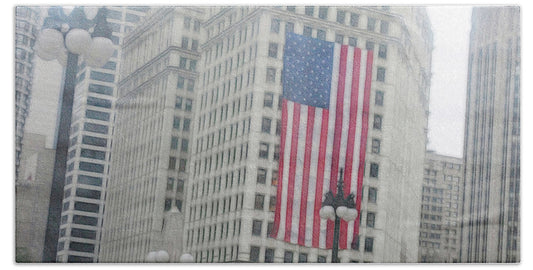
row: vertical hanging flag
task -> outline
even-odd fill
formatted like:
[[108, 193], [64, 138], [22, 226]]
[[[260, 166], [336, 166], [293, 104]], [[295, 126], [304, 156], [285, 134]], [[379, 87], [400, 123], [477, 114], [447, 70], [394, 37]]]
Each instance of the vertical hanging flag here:
[[[277, 190], [275, 218], [271, 236], [295, 244], [312, 247], [331, 248], [333, 240], [333, 221], [321, 220], [319, 214], [324, 195], [330, 190], [336, 194], [339, 168], [344, 168], [344, 194], [356, 193], [356, 209], [360, 212], [362, 186], [367, 138], [369, 105], [373, 55], [371, 51], [289, 33], [286, 37], [284, 55], [282, 117], [278, 185]], [[342, 250], [348, 248], [356, 241], [359, 225], [359, 218], [352, 222], [341, 221], [339, 246]]]

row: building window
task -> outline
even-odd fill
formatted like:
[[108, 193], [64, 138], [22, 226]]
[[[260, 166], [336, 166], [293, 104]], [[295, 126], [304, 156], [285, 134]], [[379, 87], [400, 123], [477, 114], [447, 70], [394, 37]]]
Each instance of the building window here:
[[183, 131], [189, 131], [190, 129], [190, 119], [186, 118], [184, 118], [183, 127]]
[[185, 111], [191, 112], [192, 110], [192, 103], [193, 103], [192, 99], [186, 99], [185, 106]]
[[328, 7], [321, 6], [320, 8], [319, 6], [319, 18], [322, 19], [327, 20], [328, 16]]
[[345, 24], [345, 18], [346, 12], [341, 10], [337, 10], [337, 15], [336, 20], [338, 23]]
[[177, 95], [175, 102], [175, 108], [178, 109], [182, 109], [183, 99], [182, 97], [178, 96]]
[[374, 50], [374, 45], [375, 43], [371, 41], [367, 41], [365, 44], [366, 51], [367, 50]]
[[267, 143], [262, 142], [260, 143], [259, 152], [259, 157], [264, 159], [268, 159], [269, 149], [269, 144]]
[[181, 57], [180, 56], [179, 67], [179, 68], [184, 69], [186, 69], [187, 58]]
[[188, 49], [188, 37], [182, 37], [181, 48], [186, 49]]
[[195, 81], [191, 79], [187, 79], [187, 91], [188, 91], [192, 92], [194, 89], [194, 87]]
[[376, 80], [381, 82], [385, 82], [385, 73], [386, 71], [384, 67], [378, 67], [377, 70], [377, 76]]
[[384, 92], [382, 91], [376, 91], [375, 98], [375, 105], [379, 106], [383, 106], [384, 96]]
[[192, 71], [196, 71], [197, 60], [190, 60], [189, 63], [189, 70]]
[[305, 6], [305, 15], [312, 16], [313, 16], [314, 12], [314, 6]]
[[287, 11], [293, 12], [297, 11], [294, 9], [297, 7], [293, 6], [288, 6], [286, 7]]
[[351, 247], [354, 250], [359, 250], [360, 242], [359, 244], [360, 240], [359, 242], [360, 237], [358, 234], [355, 238], [355, 241], [352, 242]]
[[261, 129], [262, 133], [265, 133], [270, 134], [271, 128], [271, 124], [272, 120], [270, 118], [264, 117], [262, 119], [262, 124]]
[[266, 77], [266, 82], [269, 83], [275, 83], [276, 79], [276, 69], [271, 67], [269, 67], [267, 68]]
[[380, 140], [375, 138], [373, 138], [372, 141], [371, 149], [372, 153], [377, 154], [381, 153], [380, 152]]
[[271, 29], [270, 29], [272, 33], [279, 33], [280, 27], [280, 20], [278, 19], [272, 19], [271, 22]]
[[278, 182], [278, 170], [273, 170], [272, 173], [271, 185], [273, 186], [277, 186]]
[[267, 263], [273, 263], [274, 261], [274, 253], [275, 255], [274, 249], [266, 248], [265, 251], [265, 257], [264, 262]]
[[284, 254], [284, 263], [292, 263], [293, 261], [293, 252], [291, 251], [285, 251]]
[[353, 13], [351, 13], [350, 16], [350, 26], [357, 27], [359, 22], [359, 14]]
[[187, 160], [185, 159], [180, 159], [179, 162], [179, 166], [178, 171], [181, 172], [185, 172], [186, 170], [186, 164]]
[[258, 168], [257, 177], [257, 183], [261, 184], [265, 184], [266, 182], [267, 174], [267, 170], [263, 168]]
[[381, 130], [382, 126], [382, 116], [378, 114], [374, 114], [373, 129], [377, 130]]
[[348, 40], [349, 47], [350, 46], [357, 47], [357, 38], [353, 37], [349, 37]]
[[379, 174], [379, 165], [376, 163], [371, 163], [370, 166], [370, 177], [377, 178]]
[[370, 31], [375, 31], [375, 29], [376, 19], [374, 18], [368, 17], [367, 26], [367, 30]]
[[252, 227], [252, 235], [257, 236], [261, 236], [262, 222], [261, 220], [253, 220]]
[[179, 192], [183, 192], [184, 188], [184, 180], [182, 179], [178, 179], [177, 182], [177, 186], [176, 191]]
[[190, 29], [191, 22], [191, 18], [189, 17], [184, 17], [184, 28], [186, 29]]
[[320, 254], [317, 258], [317, 263], [326, 263], [326, 256], [321, 256]]
[[176, 157], [169, 157], [169, 170], [175, 170], [176, 166]]
[[184, 88], [185, 78], [181, 76], [178, 76], [177, 87], [178, 89], [182, 89]]
[[182, 142], [181, 145], [181, 152], [186, 152], [184, 153], [188, 152], [188, 139], [182, 139], [181, 142]]
[[287, 33], [291, 33], [294, 32], [294, 23], [290, 22], [286, 22], [285, 28], [285, 32]]
[[306, 253], [299, 253], [298, 259], [298, 263], [303, 263], [307, 262], [307, 257], [308, 257]]
[[273, 106], [273, 102], [274, 94], [272, 93], [265, 93], [264, 98], [264, 107], [272, 108]]
[[368, 202], [371, 203], [376, 203], [377, 201], [377, 189], [373, 187], [369, 187], [368, 192]]
[[259, 262], [260, 247], [255, 246], [251, 246], [250, 249], [250, 262], [254, 262], [255, 263]]
[[343, 44], [344, 36], [339, 34], [336, 34], [335, 37], [335, 43]]
[[279, 161], [280, 155], [280, 145], [278, 144], [276, 144], [274, 149], [273, 160], [278, 161]]
[[269, 43], [269, 45], [268, 56], [272, 58], [277, 58], [278, 50], [278, 44], [276, 43], [271, 43], [273, 42]]
[[273, 228], [273, 222], [268, 222], [267, 227], [267, 238], [270, 238], [271, 236], [271, 235]]
[[378, 53], [378, 57], [381, 58], [386, 59], [387, 57], [387, 45], [385, 44], [380, 44], [379, 47]]
[[375, 213], [371, 212], [368, 212], [367, 214], [367, 218], [366, 223], [367, 227], [374, 228], [375, 226]]
[[276, 207], [276, 196], [270, 196], [269, 206], [269, 210], [270, 212], [274, 212]]
[[303, 32], [303, 36], [310, 37], [312, 37], [312, 28], [308, 26], [304, 26]]
[[326, 40], [326, 32], [325, 30], [317, 29], [317, 39], [324, 40]]
[[180, 119], [181, 121], [180, 117], [176, 117], [176, 115], [173, 120], [173, 128], [175, 129], [179, 129], [180, 127]]
[[380, 33], [384, 34], [388, 34], [389, 30], [389, 22], [385, 21], [381, 21], [380, 32]]
[[262, 194], [256, 194], [255, 196], [254, 205], [254, 209], [257, 210], [263, 210], [264, 208], [264, 195]]
[[193, 39], [192, 41], [191, 48], [192, 51], [196, 51], [198, 50], [198, 46], [199, 44], [198, 40]]
[[367, 252], [372, 252], [373, 250], [373, 245], [374, 239], [371, 237], [366, 237], [365, 240], [365, 244], [364, 251]]

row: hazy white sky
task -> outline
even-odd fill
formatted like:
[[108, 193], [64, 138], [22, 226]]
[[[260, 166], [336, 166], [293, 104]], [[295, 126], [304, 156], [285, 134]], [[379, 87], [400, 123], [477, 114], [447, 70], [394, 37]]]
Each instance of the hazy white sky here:
[[465, 111], [469, 41], [471, 10], [471, 6], [428, 6], [427, 10], [431, 21], [434, 38], [434, 48], [432, 62], [432, 77], [430, 101], [429, 130], [429, 142], [428, 149], [433, 150], [441, 154], [462, 157], [463, 147], [463, 135]]

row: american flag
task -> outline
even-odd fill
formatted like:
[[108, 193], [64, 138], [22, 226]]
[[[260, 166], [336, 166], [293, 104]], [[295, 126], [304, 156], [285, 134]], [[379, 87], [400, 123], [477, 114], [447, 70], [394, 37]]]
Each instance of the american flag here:
[[[308, 247], [331, 248], [333, 240], [334, 222], [330, 220], [322, 220], [319, 215], [325, 193], [331, 190], [336, 195], [339, 168], [344, 168], [344, 192], [346, 197], [350, 192], [356, 194], [356, 209], [360, 211], [368, 125], [368, 117], [373, 56], [372, 52], [349, 46], [288, 33], [286, 39], [284, 54], [282, 117], [278, 184], [276, 202], [275, 218], [271, 236], [292, 243]], [[352, 222], [341, 221], [339, 247], [343, 249], [350, 248], [358, 236], [359, 218]]]

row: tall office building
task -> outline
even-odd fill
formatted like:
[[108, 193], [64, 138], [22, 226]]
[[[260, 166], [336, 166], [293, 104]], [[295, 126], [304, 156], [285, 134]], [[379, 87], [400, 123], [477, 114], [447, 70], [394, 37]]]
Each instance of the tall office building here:
[[[116, 115], [110, 172], [106, 192], [106, 206], [99, 258], [99, 262], [143, 262], [151, 251], [167, 250], [172, 261], [177, 261], [180, 251], [182, 227], [170, 228], [184, 221], [180, 218], [175, 222], [171, 222], [165, 218], [168, 214], [178, 213], [184, 202], [184, 191], [185, 183], [191, 180], [189, 174], [190, 139], [193, 131], [192, 119], [195, 83], [200, 62], [200, 28], [204, 13], [202, 8], [160, 8], [153, 11], [140, 26], [126, 37], [123, 44], [122, 66], [116, 104]], [[174, 242], [174, 248], [168, 248], [168, 241]]]
[[67, 160], [67, 170], [63, 190], [63, 198], [54, 198], [62, 201], [60, 224], [57, 230], [52, 229], [54, 235], [49, 236], [49, 243], [57, 244], [57, 250], [49, 247], [45, 261], [54, 259], [58, 262], [95, 262], [98, 253], [104, 203], [104, 195], [110, 158], [110, 148], [112, 144], [112, 136], [115, 101], [117, 94], [116, 86], [120, 64], [121, 47], [125, 34], [131, 31], [142, 19], [148, 9], [144, 7], [107, 7], [108, 11], [107, 21], [112, 30], [112, 40], [115, 47], [115, 53], [102, 68], [92, 68], [86, 65], [85, 61], [81, 58], [78, 68], [70, 132], [70, 141]]
[[472, 13], [472, 27], [470, 37], [469, 66], [467, 93], [464, 150], [465, 178], [464, 215], [462, 227], [461, 262], [520, 262], [520, 218], [519, 214], [520, 174], [520, 69], [521, 55], [520, 24], [521, 16], [519, 7], [476, 7]]
[[423, 262], [454, 263], [459, 262], [460, 238], [461, 209], [463, 193], [463, 172], [462, 159], [458, 158], [440, 155], [431, 151], [427, 151], [424, 172], [424, 181], [422, 187], [421, 216], [420, 231], [419, 262]]
[[33, 48], [38, 32], [39, 32], [42, 19], [38, 9], [30, 7], [24, 7], [20, 6], [15, 8], [15, 151], [15, 175], [18, 181], [19, 168], [21, 159], [22, 143], [26, 118], [28, 114], [30, 102], [33, 80], [33, 72], [34, 66], [33, 61], [34, 55]]
[[426, 136], [432, 42], [432, 34], [426, 12], [423, 8], [393, 7], [362, 7], [290, 6], [286, 7], [216, 7], [208, 9], [203, 27], [204, 31], [199, 77], [197, 83], [192, 132], [190, 169], [185, 209], [184, 250], [192, 254], [197, 262], [330, 262], [332, 251], [289, 244], [269, 237], [273, 222], [276, 197], [280, 137], [283, 54], [285, 34], [289, 32], [320, 39], [373, 50], [374, 56], [366, 165], [363, 187], [359, 241], [348, 250], [341, 250], [339, 255], [342, 262], [416, 262], [418, 258], [418, 234]]

